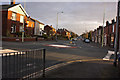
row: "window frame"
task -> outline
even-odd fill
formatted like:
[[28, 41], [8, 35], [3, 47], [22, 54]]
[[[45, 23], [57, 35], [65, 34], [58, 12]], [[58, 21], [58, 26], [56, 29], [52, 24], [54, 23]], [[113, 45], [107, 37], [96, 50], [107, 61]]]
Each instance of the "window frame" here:
[[[15, 21], [17, 20], [17, 14], [14, 12], [12, 12], [12, 16], [11, 19]], [[13, 14], [14, 14], [14, 15], [13, 16]]]
[[[20, 15], [20, 22], [23, 23], [24, 21], [24, 16], [22, 15]], [[22, 18], [22, 19], [21, 20], [21, 18]]]
[[16, 26], [17, 25], [13, 24], [11, 26], [11, 33], [16, 33]]

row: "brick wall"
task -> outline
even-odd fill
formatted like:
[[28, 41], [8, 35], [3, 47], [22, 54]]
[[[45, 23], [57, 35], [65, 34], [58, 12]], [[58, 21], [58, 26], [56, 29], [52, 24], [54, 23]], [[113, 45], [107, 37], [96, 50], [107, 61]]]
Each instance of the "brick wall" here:
[[8, 12], [6, 11], [2, 11], [2, 35], [5, 36], [6, 36], [7, 30], [7, 18], [8, 14], [7, 16]]

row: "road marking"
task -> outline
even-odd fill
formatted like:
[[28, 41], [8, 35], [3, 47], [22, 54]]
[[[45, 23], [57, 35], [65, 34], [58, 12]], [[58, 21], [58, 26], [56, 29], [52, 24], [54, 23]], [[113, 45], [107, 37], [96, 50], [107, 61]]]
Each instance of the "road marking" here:
[[[112, 51], [108, 51], [107, 55], [102, 59], [105, 60], [110, 60], [110, 57], [116, 52]], [[116, 53], [119, 54], [119, 52]]]
[[78, 47], [74, 47], [65, 45], [61, 45], [53, 44], [48, 44], [50, 45], [46, 45], [44, 46], [48, 46], [60, 48], [76, 48]]

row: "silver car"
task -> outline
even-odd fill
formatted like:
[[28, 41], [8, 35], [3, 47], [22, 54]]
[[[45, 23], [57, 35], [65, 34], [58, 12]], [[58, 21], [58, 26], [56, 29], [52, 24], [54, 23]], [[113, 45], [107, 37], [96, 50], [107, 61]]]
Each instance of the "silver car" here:
[[89, 39], [85, 39], [85, 43], [90, 43], [90, 40]]

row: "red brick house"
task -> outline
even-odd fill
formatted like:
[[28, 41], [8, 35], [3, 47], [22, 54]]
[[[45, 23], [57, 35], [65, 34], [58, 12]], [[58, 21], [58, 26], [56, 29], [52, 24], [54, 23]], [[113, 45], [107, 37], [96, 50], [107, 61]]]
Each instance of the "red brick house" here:
[[104, 27], [100, 26], [99, 25], [98, 32], [98, 43], [102, 43], [102, 28]]
[[104, 29], [104, 41], [105, 39], [104, 43], [105, 41], [105, 46], [109, 44], [109, 39], [108, 41], [109, 37], [109, 34], [108, 36], [109, 32], [109, 23], [110, 22], [106, 21], [106, 25]]
[[95, 29], [92, 33], [92, 42], [95, 42]]
[[52, 27], [52, 24], [51, 26], [47, 25], [44, 27], [44, 30], [48, 36], [54, 36], [56, 34], [56, 30]]
[[31, 36], [34, 36], [34, 29], [35, 25], [34, 22], [35, 24], [34, 20], [29, 17], [28, 16], [26, 21], [27, 25], [25, 27], [25, 33], [26, 37], [29, 36], [27, 37]]
[[28, 15], [29, 16], [24, 9], [21, 4], [15, 4], [15, 2], [11, 2], [11, 4], [9, 5], [2, 5], [2, 36], [9, 37], [15, 37], [19, 35], [17, 34], [23, 31], [23, 21], [24, 23], [24, 32], [26, 28], [26, 23]]
[[66, 29], [62, 28], [64, 29], [58, 29], [57, 32], [58, 34], [68, 38], [69, 40], [71, 36], [71, 33], [74, 34], [76, 33], [71, 32]]
[[110, 38], [110, 42], [109, 46], [112, 47], [114, 47], [115, 35], [116, 23], [114, 19], [113, 18], [111, 25], [109, 27], [109, 32]]

